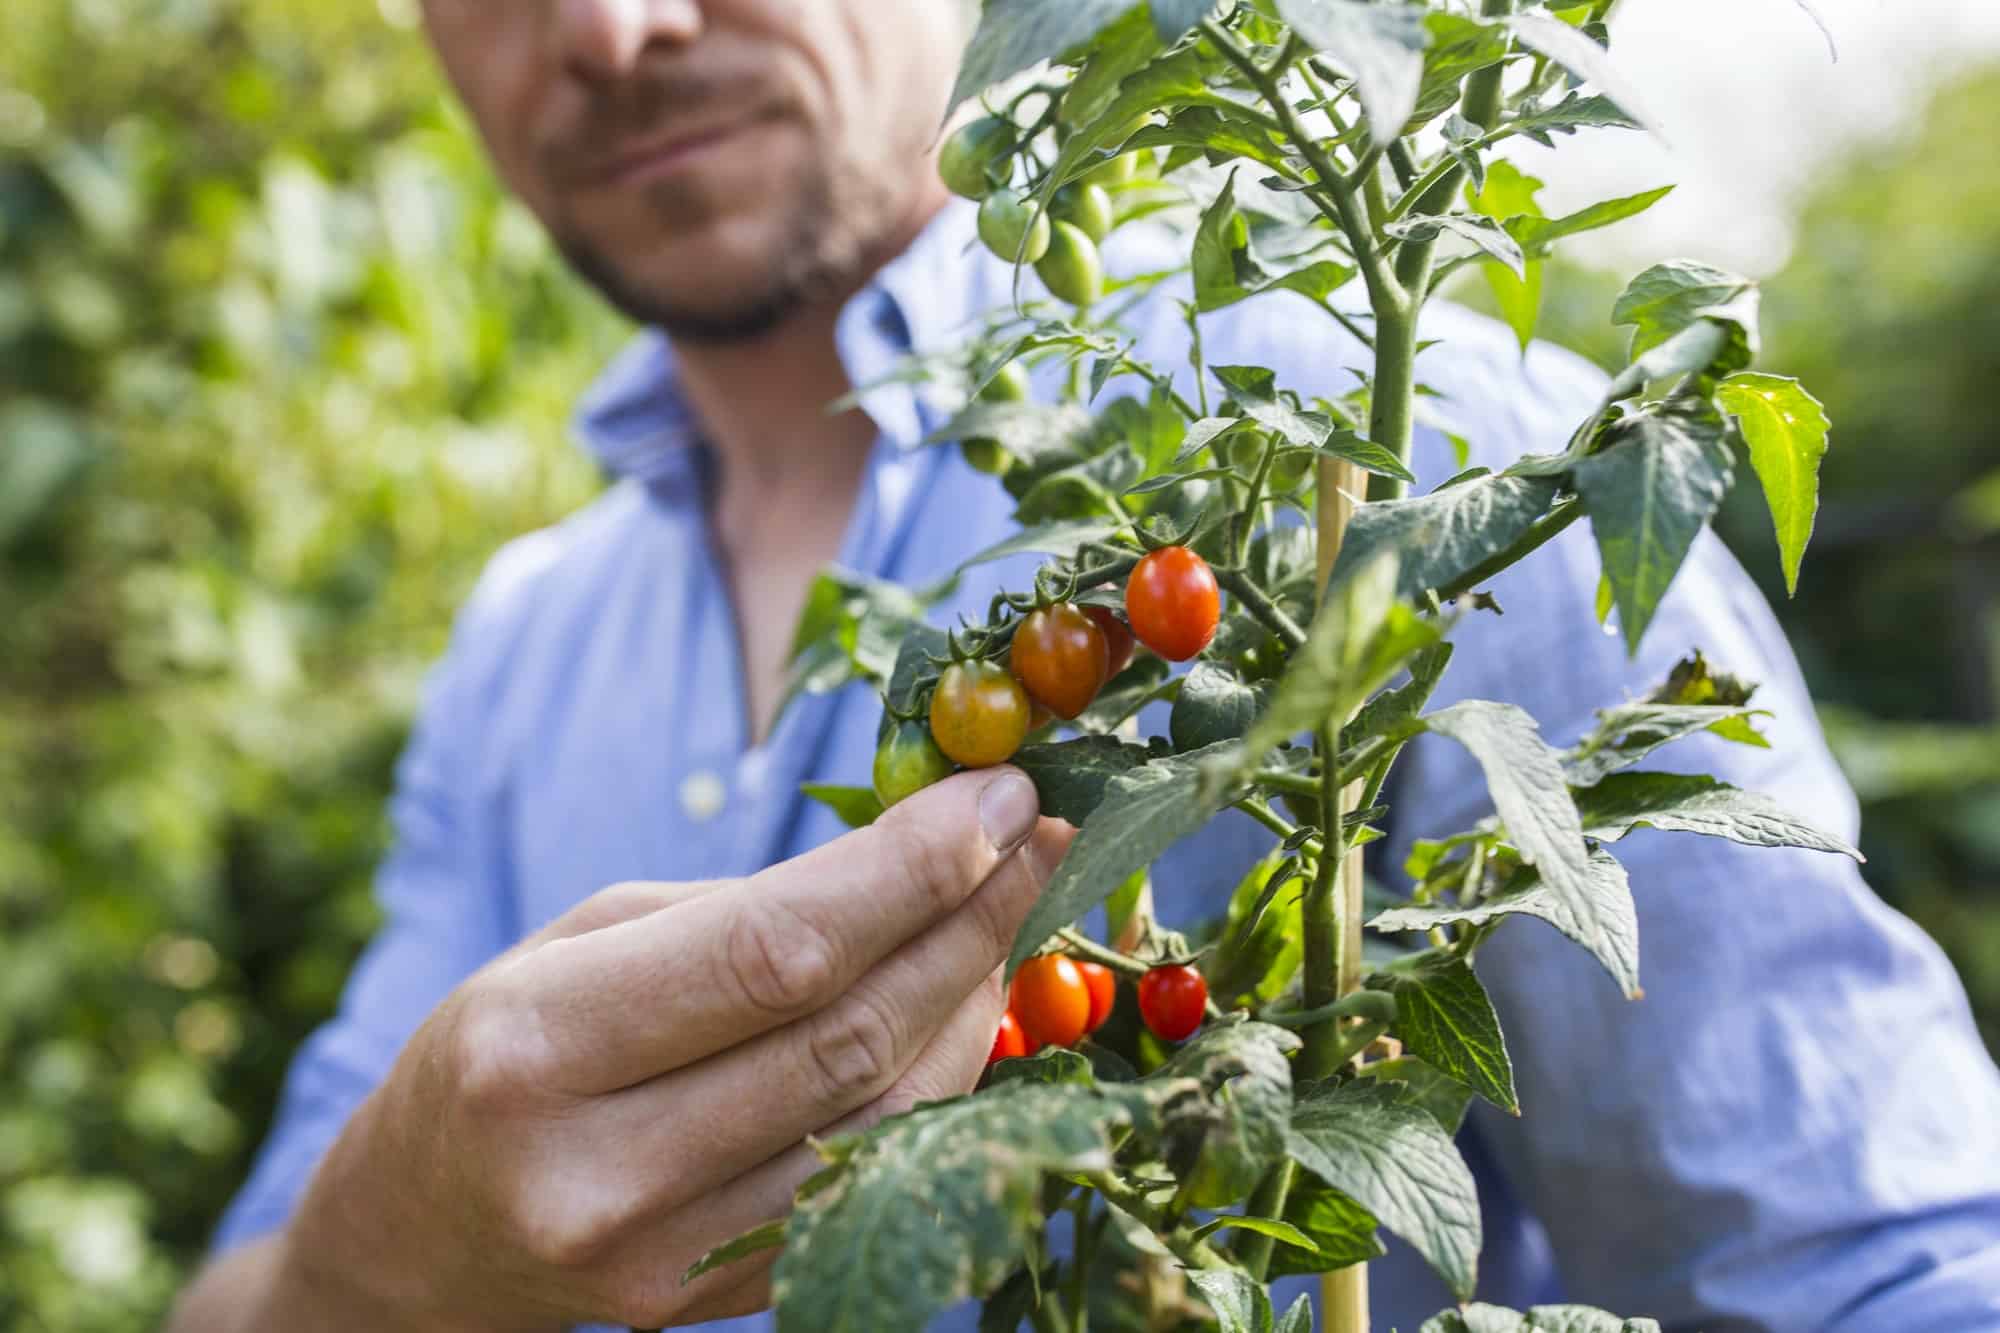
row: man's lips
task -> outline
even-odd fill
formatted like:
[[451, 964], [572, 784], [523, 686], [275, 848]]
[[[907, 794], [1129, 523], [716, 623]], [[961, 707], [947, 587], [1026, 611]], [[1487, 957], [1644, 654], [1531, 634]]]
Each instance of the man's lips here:
[[761, 121], [761, 117], [751, 116], [695, 130], [682, 130], [636, 142], [589, 167], [581, 175], [585, 185], [613, 188], [647, 183], [687, 169], [714, 152], [740, 133]]

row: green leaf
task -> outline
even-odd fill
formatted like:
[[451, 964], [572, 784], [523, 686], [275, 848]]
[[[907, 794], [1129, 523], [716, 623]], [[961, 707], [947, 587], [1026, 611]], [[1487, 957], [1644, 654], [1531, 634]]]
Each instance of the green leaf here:
[[803, 794], [833, 810], [850, 828], [858, 828], [873, 823], [883, 812], [881, 800], [871, 788], [810, 783], [800, 785]]
[[1571, 468], [1571, 478], [1589, 514], [1607, 578], [1611, 581], [1628, 650], [1635, 654], [1653, 615], [1699, 534], [1726, 494], [1732, 473], [1731, 457], [1722, 442], [1722, 421], [1709, 410], [1664, 409], [1644, 413], [1616, 424], [1607, 433], [1609, 445]]
[[[1514, 333], [1524, 353], [1532, 341], [1538, 323], [1544, 284], [1544, 267], [1540, 261], [1530, 257], [1518, 275], [1506, 265], [1492, 261], [1482, 263], [1480, 267], [1502, 317]], [[1540, 179], [1525, 174], [1503, 158], [1489, 164], [1484, 182], [1476, 192], [1468, 192], [1468, 201], [1478, 214], [1505, 222], [1542, 218], [1542, 211], [1535, 197], [1544, 184]]]
[[1204, 1239], [1224, 1229], [1244, 1230], [1270, 1236], [1311, 1252], [1317, 1252], [1318, 1246], [1308, 1235], [1291, 1224], [1277, 1219], [1231, 1214], [1226, 1214], [1214, 1218], [1197, 1229], [1194, 1234], [1197, 1239]]
[[1054, 405], [1028, 401], [975, 401], [925, 438], [927, 444], [957, 442], [969, 438], [991, 438], [1020, 463], [1037, 472], [1079, 461], [1088, 454], [1087, 439], [1094, 421], [1088, 411], [1075, 403]]
[[1191, 262], [1198, 310], [1206, 314], [1268, 291], [1286, 288], [1320, 301], [1354, 277], [1353, 268], [1328, 260], [1317, 261], [1274, 276], [1252, 251], [1248, 221], [1235, 206], [1234, 187], [1236, 172], [1232, 169], [1216, 199], [1202, 215], [1192, 243]]
[[1273, 1333], [1314, 1333], [1314, 1312], [1310, 1296], [1301, 1293], [1294, 1303], [1278, 1320]]
[[1254, 865], [1231, 894], [1220, 942], [1203, 967], [1213, 998], [1225, 1009], [1267, 1003], [1276, 998], [1297, 971], [1303, 957], [1302, 888], [1296, 861], [1273, 854]]
[[1416, 475], [1388, 449], [1345, 429], [1335, 429], [1316, 451], [1321, 455], [1352, 463], [1371, 473], [1396, 478], [1407, 483], [1416, 481]]
[[1012, 0], [1006, 4], [983, 4], [980, 22], [964, 55], [950, 102], [953, 107], [999, 82], [1047, 60], [1053, 59], [1090, 40], [1134, 7], [1133, 0]]
[[1315, 1248], [1311, 1251], [1283, 1245], [1273, 1251], [1269, 1273], [1272, 1278], [1303, 1273], [1323, 1273], [1374, 1260], [1387, 1252], [1377, 1236], [1379, 1222], [1375, 1216], [1341, 1192], [1303, 1173], [1297, 1174], [1284, 1211], [1287, 1222], [1312, 1239]]
[[1830, 424], [1822, 406], [1795, 378], [1745, 372], [1729, 376], [1717, 387], [1717, 405], [1737, 419], [1772, 516], [1789, 594], [1796, 593], [1800, 565], [1814, 526], [1818, 506], [1820, 465], [1827, 447]]
[[1015, 1082], [887, 1120], [866, 1135], [836, 1141], [821, 1150], [833, 1164], [802, 1191], [787, 1230], [787, 1246], [773, 1273], [772, 1294], [780, 1333], [875, 1333], [883, 1329], [921, 1328], [938, 1310], [993, 1289], [1018, 1263], [1043, 1223], [1038, 1201], [1043, 1173], [1096, 1171], [1111, 1165], [1109, 1130], [1131, 1122], [1127, 1102], [1081, 1085]]
[[1093, 38], [1091, 56], [1062, 93], [1060, 114], [1065, 125], [1075, 126], [1089, 123], [1114, 100], [1124, 79], [1139, 69], [1161, 50], [1162, 40], [1145, 5], [1134, 7], [1101, 31]]
[[1569, 934], [1608, 963], [1629, 992], [1637, 990], [1636, 931], [1628, 893], [1621, 904], [1608, 901], [1600, 872], [1595, 869], [1557, 752], [1543, 741], [1531, 716], [1514, 705], [1471, 699], [1425, 717], [1429, 730], [1456, 740], [1470, 751], [1482, 769], [1501, 822], [1524, 862], [1536, 868], [1546, 889], [1570, 921]]
[[1636, 827], [1707, 834], [1754, 846], [1797, 847], [1845, 855], [1859, 861], [1864, 859], [1856, 849], [1787, 812], [1767, 796], [1742, 790], [1711, 777], [1659, 772], [1621, 772], [1574, 793], [1587, 837], [1614, 843]]
[[1398, 1012], [1396, 1032], [1413, 1055], [1460, 1082], [1505, 1111], [1518, 1115], [1520, 1110], [1504, 1036], [1486, 991], [1464, 958], [1432, 955], [1411, 967], [1397, 967], [1370, 980], [1370, 987], [1387, 990], [1396, 997]]
[[1373, 1062], [1362, 1067], [1362, 1076], [1397, 1085], [1404, 1099], [1420, 1106], [1435, 1118], [1447, 1133], [1457, 1135], [1475, 1094], [1463, 1082], [1450, 1077], [1424, 1061], [1408, 1054], [1391, 1059]]
[[1334, 572], [1338, 578], [1387, 551], [1399, 556], [1399, 596], [1415, 602], [1427, 589], [1446, 586], [1481, 562], [1512, 545], [1545, 512], [1558, 487], [1554, 478], [1486, 475], [1420, 497], [1366, 504], [1355, 511]]
[[787, 1224], [786, 1219], [780, 1218], [763, 1224], [711, 1251], [685, 1272], [682, 1281], [688, 1283], [714, 1270], [759, 1252], [780, 1247], [784, 1244]]
[[1528, 256], [1545, 255], [1557, 239], [1604, 227], [1640, 214], [1671, 193], [1675, 187], [1670, 185], [1632, 195], [1601, 202], [1555, 219], [1527, 217], [1510, 220], [1506, 227]]
[[1088, 736], [1070, 740], [1025, 746], [1009, 761], [1023, 770], [1037, 785], [1043, 814], [1081, 826], [1103, 798], [1111, 781], [1149, 762], [1156, 755], [1146, 747], [1107, 736]]
[[1610, 99], [1601, 95], [1584, 95], [1573, 90], [1560, 103], [1516, 118], [1506, 123], [1519, 132], [1548, 147], [1553, 147], [1551, 133], [1575, 134], [1580, 129], [1594, 127], [1640, 128], [1639, 123], [1629, 116]]
[[1288, 1142], [1294, 1160], [1325, 1182], [1349, 1196], [1419, 1251], [1460, 1299], [1471, 1298], [1481, 1237], [1481, 1215], [1472, 1174], [1452, 1140], [1431, 1115], [1382, 1086], [1355, 1082], [1307, 1095], [1294, 1109]]
[[1415, 110], [1424, 73], [1424, 51], [1429, 42], [1425, 6], [1399, 3], [1371, 4], [1356, 0], [1275, 0], [1278, 13], [1294, 32], [1353, 78], [1376, 145], [1385, 145], [1400, 135]]
[[1276, 1026], [1249, 1022], [1210, 1026], [1179, 1050], [1159, 1071], [1155, 1079], [1194, 1079], [1206, 1097], [1166, 1097], [1159, 1106], [1166, 1161], [1183, 1181], [1189, 1203], [1200, 1208], [1222, 1208], [1247, 1196], [1286, 1152], [1286, 1130], [1293, 1110], [1290, 1056], [1302, 1043], [1295, 1034]]
[[1624, 1319], [1595, 1308], [1576, 1305], [1546, 1306], [1535, 1307], [1525, 1314], [1486, 1304], [1474, 1304], [1442, 1313], [1424, 1324], [1418, 1333], [1660, 1333], [1660, 1325], [1651, 1319]]
[[1579, 30], [1557, 20], [1537, 15], [1523, 14], [1506, 19], [1507, 26], [1522, 44], [1562, 66], [1581, 81], [1594, 84], [1634, 121], [1650, 130], [1657, 122], [1645, 110], [1636, 88], [1619, 70], [1603, 47]]
[[1671, 260], [1649, 268], [1635, 277], [1613, 305], [1613, 324], [1634, 326], [1631, 355], [1635, 360], [1704, 317], [1729, 322], [1741, 332], [1741, 347], [1724, 370], [1736, 370], [1753, 358], [1758, 346], [1757, 285], [1740, 276], [1690, 260]]
[[1301, 413], [1294, 410], [1277, 394], [1274, 371], [1261, 366], [1218, 365], [1210, 367], [1211, 372], [1229, 391], [1231, 399], [1241, 406], [1246, 416], [1295, 445], [1315, 449], [1327, 440], [1332, 430], [1331, 420], [1316, 413]]
[[1273, 1313], [1265, 1285], [1241, 1270], [1234, 1269], [1189, 1270], [1188, 1280], [1202, 1295], [1217, 1318], [1219, 1333], [1273, 1333]]
[[1212, 662], [1199, 662], [1187, 673], [1170, 715], [1169, 730], [1175, 749], [1184, 752], [1243, 737], [1261, 712], [1259, 692], [1227, 668]]
[[1390, 236], [1407, 241], [1422, 242], [1447, 233], [1469, 242], [1517, 276], [1525, 278], [1523, 248], [1508, 231], [1492, 218], [1447, 214], [1406, 219], [1389, 225], [1385, 230]]
[[1016, 937], [1008, 963], [1008, 977], [1053, 934], [1095, 908], [1135, 872], [1151, 864], [1173, 844], [1202, 826], [1223, 805], [1223, 792], [1206, 793], [1200, 780], [1200, 764], [1211, 751], [1156, 760], [1110, 779], [1101, 799], [1081, 826], [1064, 859], [1035, 904]]
[[1437, 903], [1390, 909], [1368, 923], [1372, 929], [1389, 932], [1426, 931], [1436, 926], [1457, 924], [1480, 925], [1510, 915], [1528, 915], [1546, 921], [1593, 954], [1630, 998], [1639, 999], [1637, 914], [1623, 866], [1602, 850], [1590, 853], [1584, 881], [1560, 894], [1531, 869], [1526, 869], [1498, 893], [1468, 906]]
[[1598, 712], [1599, 723], [1592, 733], [1562, 757], [1566, 775], [1571, 785], [1583, 787], [1598, 783], [1604, 776], [1638, 763], [1661, 746], [1705, 730], [1739, 742], [1768, 749], [1768, 742], [1748, 727], [1748, 718], [1771, 716], [1767, 711], [1741, 706], [1688, 705], [1639, 703]]

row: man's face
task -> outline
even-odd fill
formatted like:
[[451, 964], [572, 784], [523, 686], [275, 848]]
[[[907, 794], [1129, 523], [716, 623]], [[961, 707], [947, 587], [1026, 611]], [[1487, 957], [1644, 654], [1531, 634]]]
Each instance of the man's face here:
[[954, 0], [425, 0], [431, 37], [505, 179], [541, 219], [574, 265], [629, 315], [682, 337], [717, 341], [767, 332], [802, 303], [836, 297], [859, 283], [942, 200], [930, 153], [965, 32], [965, 8]]

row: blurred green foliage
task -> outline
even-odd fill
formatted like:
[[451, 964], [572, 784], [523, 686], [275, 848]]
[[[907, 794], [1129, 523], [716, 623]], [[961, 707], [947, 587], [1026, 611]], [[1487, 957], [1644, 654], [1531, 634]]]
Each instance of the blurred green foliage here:
[[620, 338], [619, 326], [566, 278], [529, 219], [499, 198], [476, 147], [443, 103], [419, 35], [355, 0], [15, 0], [0, 21], [0, 827], [0, 1330], [130, 1330], [154, 1323], [248, 1162], [292, 1047], [326, 1013], [373, 919], [367, 885], [383, 841], [381, 802], [426, 665], [441, 648], [453, 609], [494, 546], [585, 501], [598, 481], [565, 432], [572, 399]]
[[[128, 1330], [156, 1321], [247, 1164], [293, 1045], [332, 1007], [350, 960], [374, 924], [367, 883], [383, 842], [382, 801], [425, 666], [441, 647], [452, 610], [495, 545], [581, 504], [598, 480], [565, 438], [571, 402], [623, 331], [564, 275], [527, 218], [500, 198], [429, 66], [402, 0], [14, 0], [0, 26], [0, 697], [0, 1332]], [[2000, 78], [1946, 96], [1921, 139], [1873, 151], [1809, 210], [1796, 267], [1770, 289], [1774, 353], [1825, 398], [1838, 426], [1820, 532], [1798, 601], [1783, 608], [1865, 799], [1875, 881], [1953, 950], [2000, 1045], [2000, 732], [1995, 732], [2000, 441], [1985, 415], [2000, 356], [2000, 162], [1989, 152]], [[1582, 277], [1553, 284], [1551, 331], [1602, 351], [1612, 287]], [[1730, 528], [1744, 542], [1770, 541], [1749, 488]]]

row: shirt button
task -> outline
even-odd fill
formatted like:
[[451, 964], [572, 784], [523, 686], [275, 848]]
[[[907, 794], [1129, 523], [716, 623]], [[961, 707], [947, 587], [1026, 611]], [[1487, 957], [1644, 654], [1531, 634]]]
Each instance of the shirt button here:
[[690, 820], [699, 823], [709, 821], [722, 811], [727, 799], [727, 791], [722, 779], [713, 772], [703, 771], [691, 775], [682, 781], [679, 790], [679, 800], [684, 813]]

